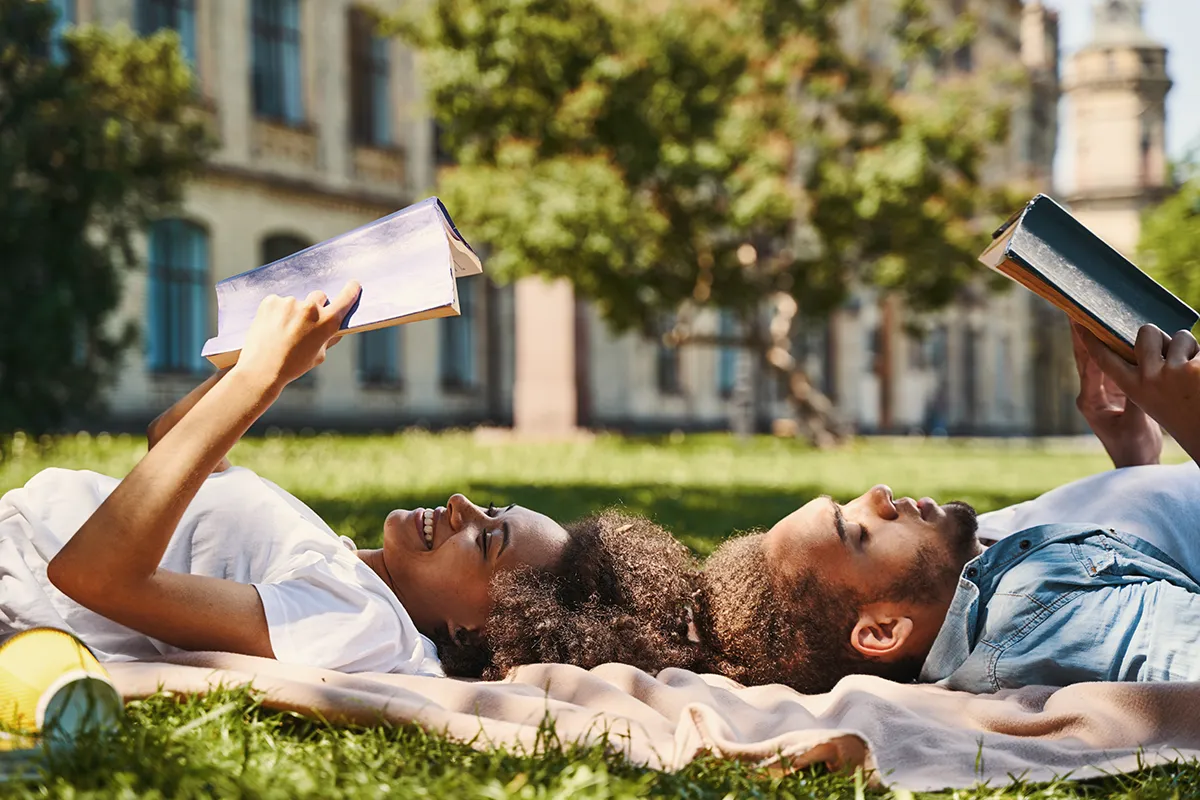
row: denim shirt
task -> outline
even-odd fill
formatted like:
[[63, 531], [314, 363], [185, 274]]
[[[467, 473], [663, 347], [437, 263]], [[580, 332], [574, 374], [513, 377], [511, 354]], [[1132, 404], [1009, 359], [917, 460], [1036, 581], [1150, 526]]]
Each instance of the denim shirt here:
[[1027, 685], [1063, 686], [1085, 681], [1200, 681], [1200, 584], [1163, 551], [1134, 536], [1090, 525], [1053, 524], [1034, 527], [1009, 536], [968, 563], [963, 569], [950, 609], [922, 669], [920, 680], [980, 694]]

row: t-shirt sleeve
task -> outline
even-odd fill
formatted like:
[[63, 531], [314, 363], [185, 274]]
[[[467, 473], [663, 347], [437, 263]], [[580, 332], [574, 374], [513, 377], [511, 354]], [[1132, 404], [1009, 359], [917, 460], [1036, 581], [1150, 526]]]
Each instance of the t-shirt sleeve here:
[[413, 630], [407, 630], [387, 600], [337, 577], [328, 562], [315, 561], [274, 582], [254, 584], [263, 604], [273, 651], [279, 662], [351, 672], [397, 672], [440, 676], [444, 674], [428, 642]]

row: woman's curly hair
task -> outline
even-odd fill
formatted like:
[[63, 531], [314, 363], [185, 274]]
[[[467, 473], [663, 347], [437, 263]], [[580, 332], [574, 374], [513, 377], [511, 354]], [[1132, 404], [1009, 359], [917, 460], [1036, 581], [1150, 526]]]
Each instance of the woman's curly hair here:
[[447, 675], [500, 679], [514, 666], [533, 663], [566, 663], [588, 668], [609, 662], [623, 662], [653, 673], [667, 667], [702, 668], [708, 661], [691, 624], [697, 565], [687, 548], [666, 531], [647, 519], [607, 510], [565, 526], [570, 539], [555, 571], [524, 569], [496, 574], [492, 584], [493, 608], [482, 632], [454, 639], [445, 634], [435, 638]]

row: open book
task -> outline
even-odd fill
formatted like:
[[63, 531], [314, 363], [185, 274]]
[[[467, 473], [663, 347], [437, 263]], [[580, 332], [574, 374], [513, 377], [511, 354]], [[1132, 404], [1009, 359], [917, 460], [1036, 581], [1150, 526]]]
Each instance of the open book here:
[[343, 335], [433, 318], [460, 314], [456, 278], [482, 273], [482, 261], [457, 230], [446, 209], [437, 197], [431, 198], [269, 264], [220, 281], [216, 286], [218, 306], [218, 334], [206, 342], [201, 354], [219, 369], [236, 363], [247, 331], [263, 298], [271, 294], [303, 298], [316, 289], [333, 298], [350, 279], [362, 283], [361, 298], [342, 323]]
[[1071, 319], [1087, 328], [1109, 347], [1133, 364], [1133, 346], [1139, 328], [1151, 322], [1169, 335], [1181, 330], [1192, 330], [1200, 315], [1129, 261], [1046, 195], [1038, 195], [994, 234], [994, 242], [980, 255], [980, 261], [1024, 286], [1066, 312]]

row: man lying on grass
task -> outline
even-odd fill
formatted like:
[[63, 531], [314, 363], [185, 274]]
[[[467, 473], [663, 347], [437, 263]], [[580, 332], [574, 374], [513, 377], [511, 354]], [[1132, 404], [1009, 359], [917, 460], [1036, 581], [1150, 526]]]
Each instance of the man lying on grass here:
[[249, 470], [231, 467], [225, 454], [289, 383], [319, 363], [360, 289], [352, 283], [330, 303], [318, 292], [304, 302], [275, 297], [263, 301], [238, 362], [228, 372], [215, 375], [151, 425], [148, 453], [123, 481], [89, 472], [49, 468], [0, 499], [0, 637], [39, 625], [73, 631], [104, 660], [155, 659], [180, 650], [214, 650], [269, 657], [290, 663], [349, 671], [500, 676], [511, 665], [546, 660], [584, 665], [621, 660], [650, 670], [698, 664], [699, 647], [688, 637], [693, 568], [687, 549], [649, 521], [602, 513], [563, 528], [545, 516], [517, 506], [482, 508], [457, 493], [441, 508], [392, 511], [383, 522], [382, 549], [358, 550], [295, 497]]
[[[1156, 467], [1163, 440], [1156, 418], [1196, 462], [1200, 453], [1200, 347], [1187, 331], [1171, 337], [1150, 325], [1138, 332], [1135, 366], [1129, 365], [1085, 331], [1076, 329], [1076, 356], [1081, 378], [1080, 406], [1119, 469], [1063, 487], [1033, 501], [977, 518], [969, 505], [893, 497], [887, 486], [877, 486], [845, 506], [820, 497], [762, 533], [726, 542], [706, 563], [701, 634], [716, 647], [718, 668], [745, 683], [783, 682], [805, 692], [826, 691], [847, 674], [874, 674], [901, 681], [937, 682], [954, 689], [983, 692], [1028, 685], [1064, 685], [1085, 681], [1200, 680], [1200, 475], [1195, 463]], [[977, 532], [996, 542], [986, 549]]]

